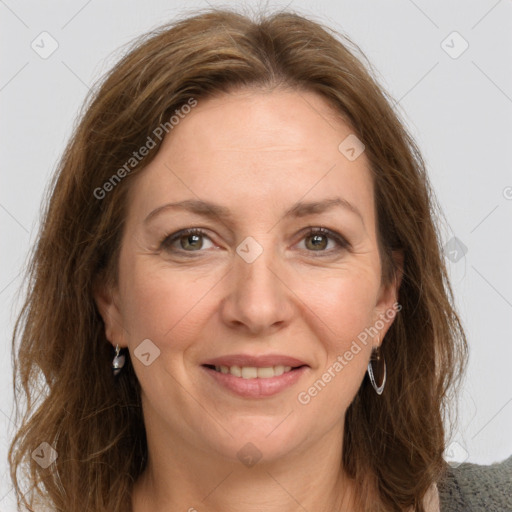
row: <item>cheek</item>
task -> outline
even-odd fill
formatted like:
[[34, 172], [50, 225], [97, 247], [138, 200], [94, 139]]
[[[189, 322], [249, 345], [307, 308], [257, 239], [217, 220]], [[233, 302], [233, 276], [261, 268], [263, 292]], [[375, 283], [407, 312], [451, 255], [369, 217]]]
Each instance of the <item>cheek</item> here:
[[[175, 349], [180, 349], [180, 340], [188, 337], [183, 331], [201, 323], [202, 300], [214, 286], [215, 282], [212, 277], [203, 279], [192, 279], [186, 269], [182, 271], [172, 271], [160, 263], [153, 264], [140, 257], [139, 261], [135, 260], [127, 273], [122, 291], [123, 295], [123, 317], [132, 343], [147, 338], [152, 339], [158, 345], [164, 344], [171, 340], [173, 345], [168, 348]], [[189, 322], [192, 316], [195, 322]]]
[[378, 289], [377, 277], [371, 272], [362, 270], [357, 272], [353, 271], [340, 274], [336, 277], [332, 277], [314, 282], [303, 282], [304, 293], [307, 298], [305, 302], [309, 308], [317, 316], [317, 322], [324, 322], [328, 341], [332, 349], [340, 350], [363, 330], [371, 325], [374, 315], [374, 311]]
[[311, 417], [322, 417], [324, 422], [331, 425], [337, 424], [354, 398], [364, 377], [374, 340], [364, 334], [366, 329], [372, 325], [376, 292], [375, 280], [368, 274], [357, 274], [323, 282], [322, 288], [311, 288], [308, 305], [315, 314], [309, 316], [315, 324], [313, 328], [323, 348], [323, 354], [319, 361], [320, 365], [302, 388], [297, 396], [297, 406], [302, 414], [307, 414]]

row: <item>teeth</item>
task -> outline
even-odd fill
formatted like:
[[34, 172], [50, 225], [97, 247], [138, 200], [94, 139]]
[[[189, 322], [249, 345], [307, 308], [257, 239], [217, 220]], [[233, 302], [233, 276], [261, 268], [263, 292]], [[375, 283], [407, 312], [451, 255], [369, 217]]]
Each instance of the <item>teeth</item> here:
[[229, 368], [230, 373], [235, 376], [240, 377], [242, 376], [241, 369], [241, 368], [237, 366], [233, 366]]
[[215, 370], [224, 374], [229, 374], [246, 379], [265, 378], [269, 378], [282, 375], [284, 373], [291, 371], [292, 367], [288, 366], [279, 365], [271, 367], [258, 368], [254, 367], [240, 367], [235, 365], [230, 367], [224, 366], [216, 366]]
[[243, 367], [242, 369], [241, 367], [241, 372], [242, 378], [247, 379], [254, 379], [258, 377], [258, 369], [255, 367]]
[[266, 367], [268, 368], [258, 368], [257, 371], [257, 377], [260, 378], [270, 378], [277, 375], [277, 373], [274, 368], [270, 367]]

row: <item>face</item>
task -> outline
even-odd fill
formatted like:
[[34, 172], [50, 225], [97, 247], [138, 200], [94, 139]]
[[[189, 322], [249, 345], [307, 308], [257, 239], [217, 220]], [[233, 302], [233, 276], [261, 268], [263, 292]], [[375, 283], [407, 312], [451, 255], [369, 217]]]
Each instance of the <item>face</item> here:
[[[243, 91], [203, 100], [172, 129], [152, 163], [137, 176], [130, 191], [127, 217], [120, 255], [118, 286], [96, 296], [110, 342], [127, 347], [141, 387], [146, 424], [189, 447], [235, 460], [240, 449], [249, 441], [269, 460], [310, 447], [328, 432], [342, 433], [344, 415], [361, 384], [373, 346], [377, 346], [392, 322], [388, 319], [396, 299], [396, 286], [382, 284], [371, 176], [364, 152], [355, 159], [340, 151], [339, 145], [353, 131], [336, 117], [322, 98], [314, 93], [275, 90], [271, 92]], [[361, 335], [377, 324], [380, 336]]]

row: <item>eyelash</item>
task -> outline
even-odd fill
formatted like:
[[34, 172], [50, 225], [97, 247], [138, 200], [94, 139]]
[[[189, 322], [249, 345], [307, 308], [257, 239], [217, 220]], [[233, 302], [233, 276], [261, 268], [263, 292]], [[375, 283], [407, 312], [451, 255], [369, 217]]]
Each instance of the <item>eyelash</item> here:
[[[334, 252], [340, 251], [344, 249], [351, 249], [351, 244], [346, 239], [339, 234], [326, 228], [308, 226], [308, 231], [301, 240], [308, 237], [316, 235], [322, 235], [332, 239], [338, 244], [338, 248], [325, 251], [326, 250], [314, 251], [307, 251], [313, 253], [317, 252], [320, 253], [317, 257], [321, 257], [325, 255], [330, 255]], [[209, 237], [207, 233], [200, 228], [186, 228], [188, 229], [181, 230], [173, 234], [170, 234], [163, 237], [159, 244], [159, 249], [162, 250], [172, 251], [172, 244], [176, 241], [186, 236], [195, 235]], [[179, 249], [173, 252], [187, 253], [202, 252], [201, 250], [195, 251], [186, 251], [182, 249]]]

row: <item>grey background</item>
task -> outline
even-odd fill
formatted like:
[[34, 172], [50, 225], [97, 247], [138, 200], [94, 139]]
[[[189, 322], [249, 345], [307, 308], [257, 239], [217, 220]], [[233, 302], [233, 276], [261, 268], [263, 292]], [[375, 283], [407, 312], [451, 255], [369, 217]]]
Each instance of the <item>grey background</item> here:
[[[471, 345], [470, 363], [462, 394], [459, 424], [446, 455], [447, 459], [487, 463], [501, 460], [512, 453], [512, 391], [510, 368], [512, 357], [512, 179], [510, 147], [512, 143], [512, 0], [453, 1], [401, 1], [357, 0], [311, 2], [297, 0], [290, 2], [245, 2], [245, 6], [290, 7], [347, 34], [363, 49], [377, 71], [379, 81], [396, 98], [396, 109], [417, 141], [428, 164], [431, 179], [449, 225], [442, 234], [449, 249], [446, 254], [460, 313]], [[36, 239], [43, 194], [65, 144], [88, 88], [121, 57], [120, 47], [142, 33], [195, 6], [205, 7], [207, 2], [92, 0], [30, 2], [0, 0], [0, 76], [1, 140], [0, 233], [1, 238], [0, 295], [0, 388], [0, 512], [14, 510], [6, 459], [8, 440], [13, 434], [11, 378], [11, 336], [14, 320], [21, 303], [16, 294], [29, 249]], [[59, 45], [56, 51], [44, 60], [31, 46], [32, 42], [50, 48], [50, 38], [39, 35], [46, 30]], [[235, 4], [210, 1], [215, 6]]]

